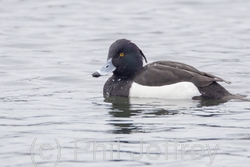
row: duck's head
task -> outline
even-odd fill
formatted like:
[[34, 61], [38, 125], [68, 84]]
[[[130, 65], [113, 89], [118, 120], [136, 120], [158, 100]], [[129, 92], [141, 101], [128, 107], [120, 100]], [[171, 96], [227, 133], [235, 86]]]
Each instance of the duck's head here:
[[107, 60], [106, 64], [104, 64], [100, 70], [98, 70], [91, 75], [94, 77], [99, 77], [103, 75], [107, 75], [109, 73], [113, 72], [114, 75], [125, 77], [129, 77], [133, 75], [140, 70], [143, 66], [143, 57], [147, 63], [146, 58], [142, 52], [138, 47], [137, 45], [128, 40], [124, 39], [120, 39], [116, 41], [110, 46]]

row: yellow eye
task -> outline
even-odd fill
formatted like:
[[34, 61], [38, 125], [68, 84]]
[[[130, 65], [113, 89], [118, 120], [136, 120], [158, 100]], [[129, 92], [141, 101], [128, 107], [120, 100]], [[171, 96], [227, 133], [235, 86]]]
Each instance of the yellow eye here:
[[124, 55], [124, 53], [120, 53], [120, 57], [123, 57]]

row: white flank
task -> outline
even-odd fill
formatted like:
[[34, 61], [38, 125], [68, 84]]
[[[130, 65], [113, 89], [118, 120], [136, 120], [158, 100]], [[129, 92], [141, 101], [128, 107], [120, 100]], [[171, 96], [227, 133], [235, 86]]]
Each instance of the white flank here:
[[201, 95], [200, 94], [198, 90], [194, 84], [190, 82], [181, 82], [174, 84], [162, 86], [144, 86], [133, 82], [131, 87], [130, 90], [129, 96], [132, 97], [149, 98], [168, 99], [192, 99], [192, 97], [197, 96]]

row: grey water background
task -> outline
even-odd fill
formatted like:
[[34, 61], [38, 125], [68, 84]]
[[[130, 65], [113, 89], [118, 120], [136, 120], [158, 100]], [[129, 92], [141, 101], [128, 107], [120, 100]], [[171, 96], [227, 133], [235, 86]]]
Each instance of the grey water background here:
[[[80, 166], [168, 166], [174, 167], [184, 166], [192, 167], [196, 166], [237, 167], [250, 166], [250, 102], [242, 100], [218, 101], [169, 100], [149, 99], [126, 99], [122, 98], [106, 99], [102, 98], [102, 87], [108, 77], [92, 78], [91, 73], [101, 67], [106, 60], [108, 49], [111, 43], [120, 38], [130, 39], [140, 47], [149, 61], [164, 60], [178, 61], [189, 64], [199, 69], [216, 75], [232, 82], [230, 85], [223, 84], [229, 91], [249, 96], [250, 74], [250, 0], [211, 0], [207, 1], [193, 0], [139, 0], [135, 1], [95, 0], [59, 0], [52, 1], [46, 0], [0, 0], [0, 137], [0, 166]], [[207, 145], [211, 148], [211, 155], [218, 144], [219, 147], [212, 162]], [[166, 150], [166, 140], [172, 145], [177, 141], [180, 145], [175, 151], [173, 145]], [[196, 146], [195, 151], [192, 152], [196, 159], [190, 155], [192, 146]], [[186, 150], [182, 151], [183, 144], [188, 144]], [[104, 160], [102, 149], [106, 148]], [[43, 144], [45, 150], [39, 150]], [[143, 151], [140, 157], [140, 147]], [[100, 147], [95, 151], [94, 146]], [[121, 153], [118, 159], [117, 152]], [[139, 157], [137, 161], [134, 157]], [[47, 158], [52, 155], [51, 159]]]

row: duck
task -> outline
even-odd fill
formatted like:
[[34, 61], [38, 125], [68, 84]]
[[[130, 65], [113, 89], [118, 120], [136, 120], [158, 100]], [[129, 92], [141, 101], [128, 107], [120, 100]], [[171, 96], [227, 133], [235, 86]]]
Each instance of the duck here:
[[222, 99], [233, 95], [217, 82], [224, 82], [228, 84], [231, 83], [223, 79], [214, 75], [201, 71], [189, 65], [180, 62], [168, 61], [156, 61], [143, 66], [143, 61], [147, 62], [146, 57], [137, 45], [129, 40], [125, 39], [117, 39], [109, 48], [107, 61], [100, 69], [95, 71], [92, 75], [95, 78], [113, 73], [113, 74], [106, 82], [103, 87], [103, 95], [106, 97], [114, 96], [144, 98], [174, 99], [191, 99], [195, 100], [202, 99]]

